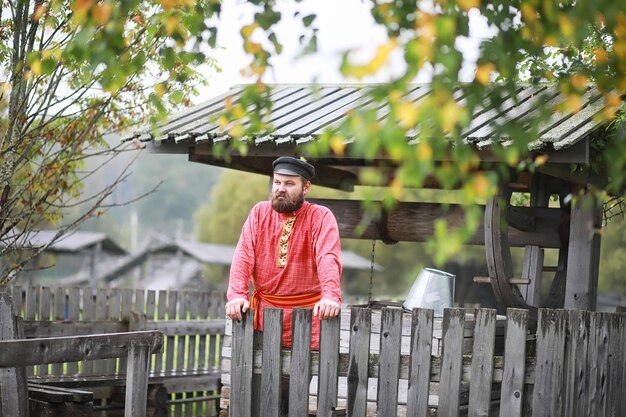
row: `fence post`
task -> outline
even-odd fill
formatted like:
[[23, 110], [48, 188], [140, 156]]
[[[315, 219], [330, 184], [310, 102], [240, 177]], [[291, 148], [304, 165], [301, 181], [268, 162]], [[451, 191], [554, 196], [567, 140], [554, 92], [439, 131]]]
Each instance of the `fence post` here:
[[281, 359], [282, 329], [283, 309], [273, 308], [265, 308], [264, 313], [263, 350], [262, 355], [263, 362], [261, 380], [260, 409], [260, 415], [266, 417], [278, 417], [280, 414], [281, 396], [280, 388], [281, 378]]
[[348, 407], [347, 414], [352, 417], [366, 417], [367, 411], [368, 373], [371, 324], [371, 310], [366, 308], [351, 307], [349, 360], [347, 382], [347, 391], [348, 396], [347, 401]]
[[524, 387], [525, 367], [526, 345], [526, 335], [528, 323], [528, 310], [520, 309], [507, 309], [507, 322], [505, 348], [504, 367], [501, 388], [500, 413], [504, 416], [521, 417], [524, 402]]
[[[475, 313], [475, 324], [473, 338], [473, 343], [471, 367], [471, 373], [468, 417], [475, 417], [488, 416], [491, 408], [491, 401], [495, 337], [496, 311], [492, 309], [478, 309]], [[504, 414], [508, 417], [513, 417], [508, 414]]]
[[[0, 368], [0, 417], [28, 417], [27, 394], [27, 387], [25, 370], [22, 366], [21, 368]], [[18, 338], [17, 320], [12, 310], [12, 301], [10, 296], [6, 293], [0, 291], [0, 340], [13, 340]]]
[[251, 414], [251, 408], [252, 386], [251, 386], [253, 367], [253, 312], [250, 308], [244, 315], [242, 321], [232, 321], [232, 342], [231, 365], [230, 410], [230, 416], [235, 417], [249, 417]]
[[397, 416], [398, 391], [399, 380], [401, 343], [403, 310], [399, 309], [382, 308], [380, 340], [379, 370], [378, 383], [377, 415], [393, 417]]
[[432, 339], [434, 311], [431, 309], [413, 309], [412, 313], [411, 336], [411, 358], [407, 398], [407, 417], [426, 417], [428, 412], [429, 387], [432, 347]]
[[319, 361], [318, 388], [318, 394], [317, 417], [332, 417], [337, 406], [338, 384], [339, 351], [340, 335], [340, 319], [341, 315], [335, 318], [321, 321]]
[[293, 310], [292, 330], [293, 328], [292, 339], [293, 342], [290, 369], [289, 398], [289, 416], [308, 416], [308, 402], [310, 379], [310, 358], [312, 309], [296, 309]]
[[148, 388], [148, 361], [150, 353], [148, 344], [142, 343], [131, 342], [128, 353], [125, 402], [125, 417], [144, 417], [146, 414], [147, 394]]
[[439, 394], [438, 412], [438, 416], [447, 417], [455, 417], [459, 415], [460, 392], [460, 388], [462, 364], [462, 351], [464, 335], [465, 309], [454, 308], [444, 310], [442, 327], [443, 331], [443, 351], [441, 365], [441, 378]]

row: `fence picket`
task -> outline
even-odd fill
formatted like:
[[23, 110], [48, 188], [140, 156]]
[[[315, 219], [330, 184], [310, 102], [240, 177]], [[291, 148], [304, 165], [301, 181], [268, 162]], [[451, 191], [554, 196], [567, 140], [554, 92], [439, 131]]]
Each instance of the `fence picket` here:
[[232, 349], [230, 374], [231, 380], [231, 387], [236, 387], [237, 395], [230, 395], [230, 416], [247, 417], [251, 416], [251, 399], [252, 389], [251, 385], [253, 366], [253, 312], [250, 308], [245, 314], [242, 321], [232, 321]]
[[[66, 304], [66, 292], [64, 288], [56, 287], [54, 295], [53, 310], [53, 316], [54, 320], [65, 320], [66, 318], [65, 314]], [[63, 364], [57, 363], [52, 364], [52, 372], [56, 375], [63, 374]]]
[[407, 417], [426, 417], [428, 412], [429, 388], [432, 345], [433, 323], [433, 310], [429, 309], [415, 309], [412, 311], [411, 332], [411, 343], [410, 348], [411, 358], [408, 382], [407, 403]]
[[464, 331], [465, 311], [461, 309], [444, 309], [442, 328], [443, 338], [443, 348], [441, 370], [441, 380], [439, 387], [438, 416], [445, 417], [457, 417], [459, 414], [460, 390], [463, 347], [463, 337]]
[[402, 330], [402, 310], [398, 309], [383, 308], [381, 318], [379, 369], [377, 392], [377, 415], [384, 417], [397, 417], [397, 411], [400, 359], [400, 353]]
[[276, 417], [280, 416], [281, 410], [281, 354], [283, 309], [268, 308], [264, 310], [263, 339], [263, 347], [262, 354], [263, 362], [261, 379], [260, 402], [260, 415], [266, 417]]
[[613, 416], [621, 416], [620, 411], [621, 397], [623, 397], [623, 383], [622, 374], [623, 370], [620, 355], [622, 339], [620, 334], [624, 324], [624, 314], [620, 313], [611, 315], [611, 319], [609, 323], [609, 348], [608, 379], [607, 383], [608, 389], [607, 395], [608, 409], [608, 415]]
[[[40, 299], [38, 316], [40, 321], [49, 321], [51, 318], [52, 296], [52, 292], [50, 287], [42, 287]], [[49, 365], [39, 365], [37, 368], [37, 372], [39, 376], [44, 376], [49, 374]]]
[[318, 386], [317, 391], [318, 395], [317, 414], [318, 417], [333, 417], [337, 406], [338, 384], [339, 351], [340, 339], [340, 323], [341, 317], [339, 316], [329, 320], [322, 320], [320, 324], [320, 338], [319, 363]]
[[504, 367], [501, 387], [500, 406], [500, 415], [510, 417], [521, 417], [522, 413], [525, 393], [524, 386], [526, 342], [528, 311], [520, 309], [507, 309], [507, 323], [505, 349]]
[[[87, 287], [84, 287], [82, 295], [82, 321], [94, 321], [95, 317], [95, 306], [94, 293], [95, 289]], [[94, 365], [93, 361], [89, 360], [81, 361], [81, 375], [93, 375]]]
[[496, 321], [496, 311], [492, 309], [478, 309], [475, 313], [474, 342], [473, 340], [472, 358], [468, 417], [480, 417], [489, 415], [491, 407], [491, 401], [495, 339]]
[[312, 309], [297, 309], [293, 309], [292, 322], [292, 355], [290, 367], [289, 400], [289, 416], [308, 416], [308, 403], [310, 379], [310, 357], [312, 314]]
[[539, 324], [537, 334], [537, 359], [535, 373], [535, 385], [533, 399], [533, 417], [561, 416], [563, 411], [563, 363], [565, 351], [566, 323], [566, 312], [559, 310], [539, 309]]
[[350, 323], [350, 336], [349, 359], [347, 383], [347, 399], [348, 415], [355, 417], [364, 417], [367, 413], [368, 370], [371, 326], [371, 309], [357, 308], [351, 308]]

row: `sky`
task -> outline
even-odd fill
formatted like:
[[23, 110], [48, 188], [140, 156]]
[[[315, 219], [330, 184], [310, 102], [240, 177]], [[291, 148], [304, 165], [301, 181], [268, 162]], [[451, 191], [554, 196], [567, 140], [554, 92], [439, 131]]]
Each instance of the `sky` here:
[[[272, 66], [264, 80], [267, 83], [308, 83], [316, 81], [322, 83], [369, 82], [387, 82], [403, 69], [403, 63], [400, 55], [392, 56], [390, 63], [375, 76], [364, 80], [347, 79], [340, 74], [339, 67], [342, 52], [350, 50], [353, 58], [366, 62], [373, 56], [378, 46], [386, 40], [385, 31], [375, 24], [370, 12], [370, 1], [358, 0], [305, 0], [301, 2], [277, 0], [277, 8], [282, 12], [282, 18], [276, 30], [279, 41], [283, 44], [284, 49], [282, 54], [272, 59]], [[217, 61], [218, 66], [223, 70], [219, 73], [209, 72], [209, 86], [202, 89], [198, 102], [202, 101], [226, 92], [231, 86], [255, 81], [241, 76], [241, 70], [249, 60], [243, 51], [240, 31], [241, 26], [252, 22], [254, 10], [251, 5], [240, 0], [225, 0], [223, 4], [222, 12], [218, 23], [218, 49], [210, 53]], [[480, 40], [494, 35], [479, 14], [470, 12], [470, 37], [457, 41], [457, 48], [463, 51], [466, 63], [463, 68], [461, 77], [465, 81], [472, 80]], [[315, 26], [319, 28], [318, 37], [318, 46], [319, 52], [312, 56], [300, 57], [297, 36], [300, 32], [300, 25], [292, 16], [298, 9], [302, 15], [316, 14]], [[427, 69], [417, 77], [416, 82], [427, 82], [431, 72]]]

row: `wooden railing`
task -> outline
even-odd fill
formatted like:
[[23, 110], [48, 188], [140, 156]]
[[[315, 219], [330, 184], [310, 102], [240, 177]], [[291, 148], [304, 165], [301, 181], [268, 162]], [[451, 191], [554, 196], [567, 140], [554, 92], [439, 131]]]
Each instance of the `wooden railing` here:
[[[279, 310], [265, 310], [264, 333], [253, 332], [251, 311], [241, 322], [232, 322], [232, 338], [227, 334], [223, 355], [223, 407], [229, 407], [231, 416], [279, 416], [280, 373], [290, 375], [289, 396], [289, 415], [306, 416], [310, 411], [320, 416], [338, 415], [343, 410], [350, 416], [498, 416], [507, 417], [530, 416], [626, 416], [626, 402], [623, 389], [626, 378], [626, 314], [540, 309], [536, 333], [528, 331], [528, 315], [526, 310], [510, 309], [500, 321], [493, 310], [480, 309], [472, 316], [462, 309], [446, 309], [443, 318], [434, 318], [431, 310], [416, 309], [411, 314], [395, 308], [384, 308], [377, 323], [372, 323], [372, 310], [353, 307], [350, 313], [349, 326], [338, 319], [322, 321], [320, 351], [310, 351], [311, 310], [293, 310], [293, 347], [289, 350], [281, 350], [281, 314]], [[342, 347], [342, 331], [349, 328], [349, 347]], [[379, 343], [375, 349], [371, 349], [374, 328], [378, 328]], [[464, 346], [468, 339], [468, 320], [472, 320], [470, 352]], [[497, 331], [501, 322], [506, 326], [505, 336]], [[433, 327], [441, 328], [441, 335], [434, 335]], [[498, 349], [498, 339], [503, 339], [503, 350]], [[434, 350], [434, 345], [440, 337], [441, 347]]]
[[[129, 289], [20, 287], [11, 288], [16, 311], [23, 319], [24, 337], [29, 338], [72, 336], [99, 333], [103, 334], [136, 331], [156, 330], [165, 334], [164, 349], [150, 359], [149, 386], [164, 387], [168, 397], [164, 399], [168, 416], [212, 416], [218, 414], [220, 385], [220, 354], [224, 331], [224, 293], [191, 291], [150, 291]], [[114, 400], [124, 394], [126, 359], [107, 359], [91, 360], [87, 359], [79, 361], [27, 367], [28, 380], [48, 385], [94, 390], [97, 408], [115, 407]]]

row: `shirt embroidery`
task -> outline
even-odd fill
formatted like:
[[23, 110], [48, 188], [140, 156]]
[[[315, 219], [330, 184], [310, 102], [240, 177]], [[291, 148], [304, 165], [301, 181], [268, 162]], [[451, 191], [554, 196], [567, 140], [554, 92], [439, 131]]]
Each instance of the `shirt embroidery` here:
[[291, 235], [296, 217], [295, 216], [287, 219], [284, 224], [282, 229], [281, 236], [279, 240], [278, 257], [278, 261], [277, 266], [280, 268], [285, 268], [287, 261], [288, 242]]

